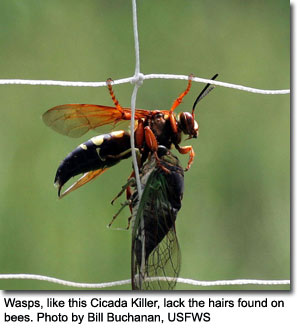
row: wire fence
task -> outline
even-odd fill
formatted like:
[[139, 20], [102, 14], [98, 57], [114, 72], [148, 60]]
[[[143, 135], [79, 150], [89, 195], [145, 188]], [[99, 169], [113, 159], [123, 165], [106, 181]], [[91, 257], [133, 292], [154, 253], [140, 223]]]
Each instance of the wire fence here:
[[[140, 64], [138, 31], [137, 16], [136, 0], [132, 0], [133, 26], [136, 64], [135, 65], [135, 72], [134, 76], [112, 81], [114, 85], [125, 83], [132, 83], [134, 87], [131, 100], [131, 143], [133, 163], [137, 181], [137, 188], [140, 199], [141, 197], [141, 187], [139, 179], [139, 174], [134, 145], [134, 117], [137, 93], [144, 80], [153, 79], [173, 79], [188, 80], [189, 75], [161, 74], [147, 74], [145, 75], [140, 72]], [[95, 288], [99, 289], [131, 284], [131, 279], [102, 283], [82, 283], [64, 280], [42, 275], [30, 274], [0, 274], [0, 279], [20, 279], [45, 281], [70, 287], [83, 288]], [[169, 280], [174, 279], [179, 283], [197, 286], [210, 287], [208, 286], [251, 285], [290, 285], [290, 280], [272, 280], [250, 279], [219, 280], [215, 281], [201, 281], [183, 278], [155, 277], [150, 280]], [[107, 87], [107, 82], [60, 81], [50, 80], [9, 79], [0, 79], [0, 85], [27, 85], [77, 87]], [[197, 77], [193, 77], [193, 82], [205, 83], [209, 83], [217, 86], [235, 89], [246, 92], [270, 95], [275, 95], [290, 94], [290, 89], [272, 90], [268, 90], [260, 89], [218, 81]]]

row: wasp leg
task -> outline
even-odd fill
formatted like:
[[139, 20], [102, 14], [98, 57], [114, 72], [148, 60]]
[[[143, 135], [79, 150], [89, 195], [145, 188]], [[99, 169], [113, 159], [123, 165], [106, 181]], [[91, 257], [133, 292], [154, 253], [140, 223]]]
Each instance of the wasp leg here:
[[157, 152], [154, 152], [155, 158], [156, 158], [157, 166], [161, 169], [166, 173], [169, 174], [171, 173], [170, 170], [165, 167], [161, 164], [161, 161], [158, 156]]
[[[134, 169], [129, 178], [130, 180], [131, 178], [132, 184], [129, 184], [126, 189], [126, 199], [128, 200], [132, 200], [133, 194], [131, 187], [136, 186], [135, 173]], [[129, 208], [132, 215], [132, 201], [130, 205], [129, 203]], [[129, 221], [128, 224], [129, 226]]]
[[109, 90], [109, 92], [114, 103], [117, 109], [121, 112], [123, 112], [123, 109], [119, 103], [119, 102], [116, 98], [114, 92], [112, 88], [112, 85], [111, 85], [113, 81], [110, 77], [109, 79], [107, 79], [106, 83]]
[[144, 131], [144, 120], [140, 119], [139, 118], [137, 126], [135, 130], [135, 144], [140, 150], [143, 146], [145, 134]]
[[186, 90], [182, 93], [180, 95], [174, 102], [170, 110], [170, 113], [172, 113], [175, 109], [178, 105], [179, 106], [182, 101], [183, 98], [187, 95], [190, 90], [193, 77], [193, 74], [190, 74], [188, 80], [188, 84]]
[[170, 172], [167, 168], [162, 165], [157, 153], [158, 147], [157, 139], [156, 138], [153, 132], [148, 125], [144, 128], [145, 132], [145, 137], [146, 143], [149, 148], [153, 153], [156, 159], [158, 167], [159, 167], [164, 171], [167, 173], [171, 173]]
[[131, 204], [131, 200], [129, 200], [125, 201], [125, 202], [121, 204], [121, 208], [118, 211], [113, 217], [111, 221], [108, 225], [108, 227], [112, 227], [111, 226], [117, 217], [126, 206], [130, 206]]
[[119, 102], [116, 98], [114, 92], [112, 88], [112, 84], [113, 80], [110, 78], [108, 79], [107, 79], [106, 83], [109, 90], [109, 92], [114, 103], [116, 107], [122, 115], [122, 119], [125, 120], [130, 120], [131, 118], [131, 114], [130, 112], [126, 112], [119, 103]]
[[189, 153], [189, 159], [188, 164], [185, 170], [185, 171], [189, 170], [193, 162], [195, 155], [195, 153], [192, 147], [193, 146], [188, 146], [180, 147], [179, 145], [175, 145], [176, 149], [178, 150], [180, 154], [185, 154]]
[[[122, 187], [121, 191], [117, 194], [111, 202], [112, 206], [114, 202], [114, 201], [122, 195], [125, 190], [126, 190], [126, 196], [127, 200], [125, 203], [121, 204], [121, 207], [117, 213], [113, 216], [112, 220], [109, 224], [108, 227], [111, 227], [112, 224], [116, 218], [120, 213], [123, 209], [124, 207], [129, 206], [131, 213], [132, 211], [132, 201], [131, 197], [132, 195], [130, 187], [136, 186], [135, 185], [136, 181], [135, 183], [134, 170], [131, 175], [129, 177], [127, 183], [123, 186]], [[131, 215], [129, 219], [128, 217], [128, 224], [126, 228], [126, 230], [128, 230], [130, 225]]]
[[126, 228], [127, 231], [130, 227], [130, 225], [132, 217], [131, 215], [128, 219], [128, 224]]
[[[125, 231], [129, 230], [132, 217], [131, 215], [128, 219], [128, 223], [126, 227], [127, 228], [117, 228], [114, 230], [127, 230]], [[112, 223], [112, 222], [106, 227], [110, 228]]]
[[[135, 178], [130, 176], [126, 184], [122, 186], [122, 188], [120, 192], [112, 199], [111, 204], [113, 205], [116, 200], [125, 192], [126, 189], [126, 192], [128, 188], [134, 186], [135, 184]], [[128, 197], [127, 195], [127, 199], [129, 199]]]

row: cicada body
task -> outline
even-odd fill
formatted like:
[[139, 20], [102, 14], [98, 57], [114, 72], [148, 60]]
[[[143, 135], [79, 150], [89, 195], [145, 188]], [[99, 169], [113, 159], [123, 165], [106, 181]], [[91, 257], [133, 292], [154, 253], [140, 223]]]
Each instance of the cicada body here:
[[179, 273], [180, 267], [180, 250], [176, 234], [175, 222], [177, 214], [181, 207], [181, 201], [183, 196], [184, 180], [184, 173], [177, 157], [172, 154], [166, 147], [159, 146], [158, 154], [160, 161], [160, 165], [157, 165], [154, 155], [144, 165], [141, 172], [141, 181], [143, 193], [139, 203], [136, 198], [136, 191], [133, 195], [132, 222], [132, 269], [132, 288], [142, 290], [158, 290], [173, 289], [176, 284], [176, 279]]

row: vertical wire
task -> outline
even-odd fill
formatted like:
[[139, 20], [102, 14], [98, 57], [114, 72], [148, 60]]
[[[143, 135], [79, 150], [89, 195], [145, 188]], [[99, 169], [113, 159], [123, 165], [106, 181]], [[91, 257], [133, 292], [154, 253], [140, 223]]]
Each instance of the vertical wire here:
[[[143, 80], [143, 76], [140, 72], [140, 66], [139, 45], [138, 32], [137, 19], [137, 15], [136, 0], [132, 0], [133, 20], [133, 27], [134, 37], [135, 51], [136, 61], [135, 68], [134, 89], [132, 94], [131, 103], [131, 109], [132, 113], [131, 118], [131, 149], [136, 180], [136, 184], [138, 193], [138, 204], [135, 206], [139, 207], [139, 203], [142, 196], [142, 192], [140, 179], [136, 156], [135, 147], [134, 133], [135, 123], [135, 113], [136, 99], [138, 88], [142, 84]], [[138, 277], [144, 279], [145, 273], [145, 256], [146, 252], [145, 247], [145, 238], [144, 219], [145, 218], [141, 217], [140, 227], [141, 231], [142, 253], [140, 269], [141, 276]], [[139, 280], [139, 288], [141, 289], [143, 281]]]
[[135, 149], [134, 131], [135, 127], [135, 114], [136, 98], [138, 87], [139, 87], [138, 80], [140, 72], [140, 68], [139, 45], [138, 36], [137, 19], [137, 15], [136, 0], [132, 0], [133, 22], [134, 41], [135, 47], [135, 55], [136, 59], [135, 68], [135, 83], [134, 88], [131, 99], [131, 111], [132, 111], [130, 128], [131, 132], [131, 136], [130, 138], [132, 157], [135, 174], [139, 201], [141, 198], [142, 192], [141, 188], [141, 184], [139, 174]]
[[132, 157], [133, 167], [134, 165], [135, 178], [137, 187], [138, 195], [138, 200], [140, 200], [142, 194], [141, 185], [139, 173], [139, 170], [137, 162], [135, 147], [134, 133], [135, 125], [135, 118], [134, 120], [135, 112], [135, 108], [136, 98], [138, 87], [137, 83], [136, 85], [135, 83], [134, 88], [132, 93], [131, 102], [131, 108], [132, 114], [131, 118], [130, 131], [131, 129], [130, 140]]
[[140, 65], [139, 46], [138, 32], [137, 23], [137, 13], [136, 0], [132, 0], [133, 18], [133, 27], [135, 46], [135, 54], [136, 58], [135, 71], [135, 75], [137, 78], [140, 72]]

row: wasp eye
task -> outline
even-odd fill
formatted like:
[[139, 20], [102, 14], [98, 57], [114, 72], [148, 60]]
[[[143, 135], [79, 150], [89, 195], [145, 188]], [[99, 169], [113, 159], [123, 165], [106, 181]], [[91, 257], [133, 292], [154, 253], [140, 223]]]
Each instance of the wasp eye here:
[[191, 137], [196, 137], [198, 133], [198, 125], [196, 121], [194, 119], [191, 113], [187, 112], [182, 112], [184, 113], [180, 113], [179, 117], [180, 127], [183, 133], [188, 135]]

